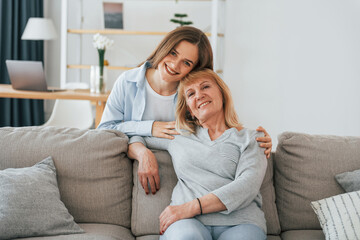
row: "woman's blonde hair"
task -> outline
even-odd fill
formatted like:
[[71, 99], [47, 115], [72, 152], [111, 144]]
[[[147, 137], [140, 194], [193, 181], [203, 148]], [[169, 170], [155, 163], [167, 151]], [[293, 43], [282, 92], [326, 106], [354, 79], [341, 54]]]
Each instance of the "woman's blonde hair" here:
[[207, 36], [200, 30], [194, 27], [186, 26], [182, 26], [184, 27], [179, 27], [172, 31], [168, 33], [153, 52], [147, 59], [148, 62], [150, 62], [153, 68], [157, 68], [157, 67], [161, 60], [167, 56], [181, 41], [186, 41], [197, 46], [198, 48], [198, 60], [196, 64], [192, 70], [205, 69], [203, 68], [213, 69], [213, 55], [211, 46]]
[[223, 103], [225, 123], [227, 127], [232, 128], [232, 127], [239, 128], [243, 126], [239, 121], [234, 106], [233, 101], [230, 90], [224, 81], [213, 71], [209, 69], [204, 70], [192, 72], [188, 75], [182, 80], [180, 82], [178, 89], [178, 97], [176, 111], [176, 129], [179, 133], [181, 129], [186, 130], [192, 133], [195, 133], [196, 126], [201, 126], [200, 122], [196, 118], [191, 116], [186, 103], [185, 87], [201, 79], [209, 79], [216, 83], [220, 90], [222, 94], [223, 98]]

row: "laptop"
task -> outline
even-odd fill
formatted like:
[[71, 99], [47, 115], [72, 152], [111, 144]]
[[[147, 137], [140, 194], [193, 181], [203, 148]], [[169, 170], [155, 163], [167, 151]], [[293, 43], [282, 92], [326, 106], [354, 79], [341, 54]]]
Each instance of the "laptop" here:
[[13, 89], [20, 90], [38, 91], [47, 92], [61, 91], [65, 91], [65, 89], [53, 88], [48, 88], [47, 85], [43, 68], [41, 61], [33, 61], [11, 60], [6, 60], [6, 64], [11, 84]]

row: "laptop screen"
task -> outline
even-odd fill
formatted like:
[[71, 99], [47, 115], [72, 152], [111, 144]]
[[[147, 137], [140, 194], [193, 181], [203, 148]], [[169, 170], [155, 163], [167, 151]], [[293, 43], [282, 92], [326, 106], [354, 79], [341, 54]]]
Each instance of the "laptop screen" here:
[[47, 91], [47, 86], [45, 76], [43, 69], [42, 62], [40, 61], [32, 61], [10, 60], [6, 60], [6, 64], [12, 86], [15, 89], [20, 90], [43, 91]]

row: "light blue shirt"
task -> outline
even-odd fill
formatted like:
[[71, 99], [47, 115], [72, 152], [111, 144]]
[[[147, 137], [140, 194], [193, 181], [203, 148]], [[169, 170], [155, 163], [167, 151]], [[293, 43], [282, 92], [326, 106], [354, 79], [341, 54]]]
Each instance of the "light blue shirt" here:
[[[98, 129], [116, 129], [130, 136], [138, 135], [139, 136], [152, 136], [152, 126], [154, 121], [159, 119], [143, 121], [142, 119], [146, 104], [146, 70], [152, 66], [149, 62], [146, 62], [141, 66], [122, 73], [116, 81], [107, 101]], [[176, 94], [173, 104], [173, 108], [175, 109], [177, 98]]]

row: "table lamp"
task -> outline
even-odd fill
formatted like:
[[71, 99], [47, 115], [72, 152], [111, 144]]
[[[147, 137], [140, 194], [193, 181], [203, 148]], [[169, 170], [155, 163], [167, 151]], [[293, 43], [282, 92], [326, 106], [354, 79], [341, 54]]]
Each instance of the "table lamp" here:
[[26, 26], [21, 38], [23, 40], [48, 40], [55, 39], [57, 36], [54, 25], [51, 19], [43, 18], [29, 18], [29, 19]]
[[[57, 34], [52, 20], [47, 18], [29, 18], [24, 31], [21, 38], [23, 40], [51, 40], [56, 38]], [[44, 53], [44, 60], [43, 62], [44, 66], [44, 70], [45, 68], [46, 57]]]

